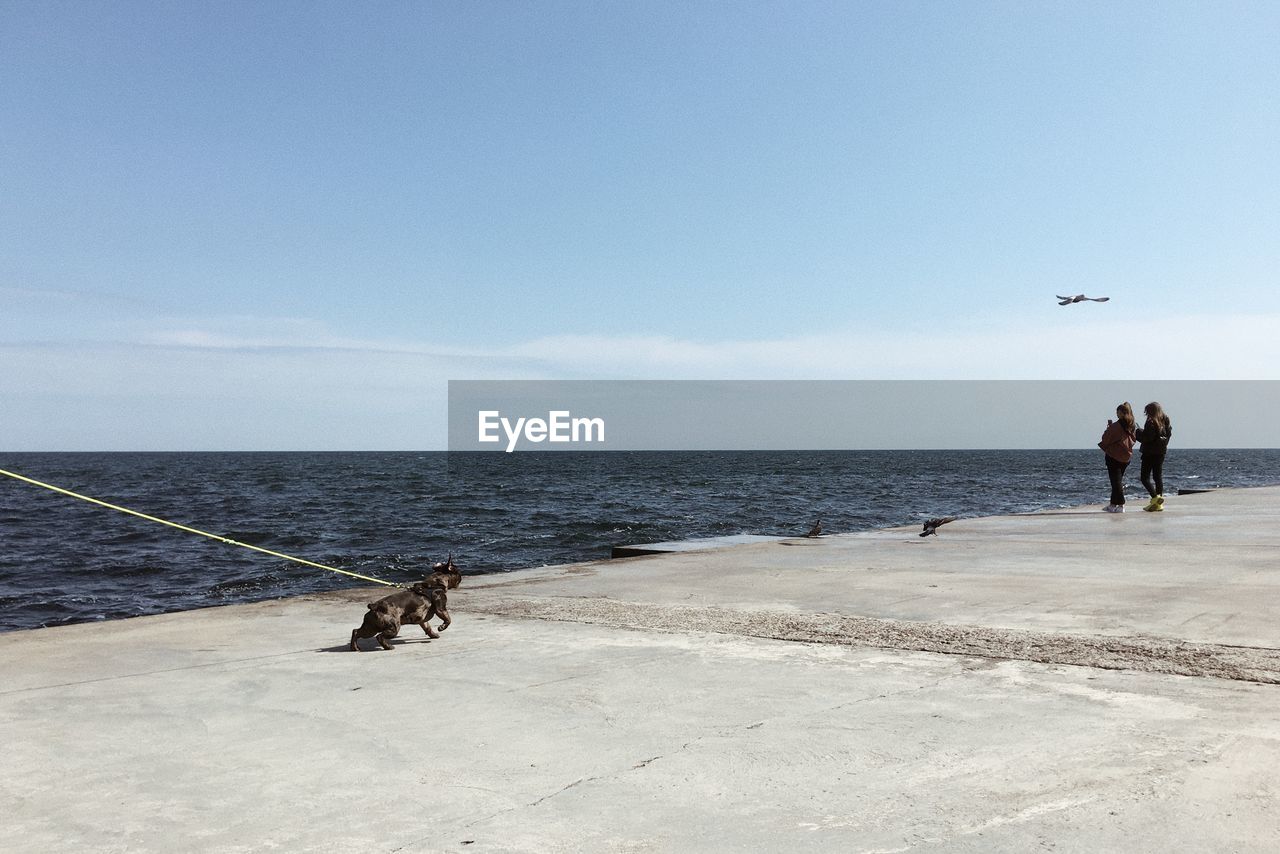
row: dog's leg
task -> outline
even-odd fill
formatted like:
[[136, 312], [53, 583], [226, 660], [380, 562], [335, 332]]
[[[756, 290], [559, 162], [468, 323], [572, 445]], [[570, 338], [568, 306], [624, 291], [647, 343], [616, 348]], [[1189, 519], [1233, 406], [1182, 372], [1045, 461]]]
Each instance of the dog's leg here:
[[361, 651], [357, 640], [375, 637], [381, 629], [386, 628], [388, 624], [384, 616], [378, 611], [372, 609], [366, 614], [361, 626], [353, 630], [349, 647], [354, 651]]
[[438, 613], [439, 601], [433, 597], [431, 603], [421, 618], [419, 624], [430, 639], [435, 639], [439, 638], [439, 634], [430, 626], [430, 620]]
[[438, 631], [444, 631], [451, 623], [451, 619], [447, 609], [448, 599], [446, 591], [442, 589], [434, 591], [431, 603], [431, 613], [439, 617], [442, 621], [438, 627]]
[[387, 642], [397, 636], [401, 627], [398, 619], [396, 619], [383, 631], [377, 635], [380, 645], [386, 650], [391, 650], [394, 648]]

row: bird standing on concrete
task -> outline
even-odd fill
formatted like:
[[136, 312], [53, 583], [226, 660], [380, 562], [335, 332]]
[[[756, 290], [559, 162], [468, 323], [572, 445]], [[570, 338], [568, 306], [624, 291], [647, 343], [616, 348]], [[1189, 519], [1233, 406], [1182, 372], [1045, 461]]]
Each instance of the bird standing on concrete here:
[[1058, 305], [1067, 305], [1087, 301], [1104, 302], [1109, 301], [1110, 297], [1100, 297], [1098, 298], [1088, 297], [1083, 294], [1078, 294], [1073, 296], [1067, 296], [1057, 295], [1056, 298], [1060, 301]]
[[820, 516], [813, 526], [805, 536], [807, 538], [815, 538], [820, 536], [822, 529]]
[[930, 535], [936, 535], [937, 528], [944, 524], [955, 521], [955, 517], [943, 517], [926, 520], [923, 524], [923, 532], [918, 535], [921, 537], [926, 537]]

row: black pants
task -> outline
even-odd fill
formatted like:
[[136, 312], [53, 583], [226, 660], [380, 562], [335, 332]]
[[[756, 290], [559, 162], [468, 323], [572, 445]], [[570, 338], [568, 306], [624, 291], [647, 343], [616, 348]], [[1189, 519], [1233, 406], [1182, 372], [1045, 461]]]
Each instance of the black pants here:
[[1141, 460], [1141, 481], [1150, 496], [1163, 495], [1163, 486], [1162, 471], [1164, 459], [1164, 454], [1153, 454], [1149, 455], [1144, 453]]
[[1110, 504], [1115, 505], [1124, 505], [1125, 499], [1123, 488], [1123, 479], [1128, 463], [1118, 461], [1109, 456], [1105, 457], [1108, 475], [1110, 481], [1111, 491]]

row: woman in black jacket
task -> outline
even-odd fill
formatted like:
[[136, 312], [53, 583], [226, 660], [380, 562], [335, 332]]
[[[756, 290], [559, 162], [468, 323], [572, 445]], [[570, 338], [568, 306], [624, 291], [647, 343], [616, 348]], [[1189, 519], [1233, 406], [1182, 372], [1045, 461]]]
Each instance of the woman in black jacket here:
[[1150, 495], [1150, 503], [1142, 509], [1148, 511], [1162, 511], [1164, 502], [1162, 468], [1169, 441], [1172, 435], [1171, 422], [1158, 402], [1151, 402], [1143, 409], [1147, 419], [1137, 435], [1137, 441], [1141, 443], [1141, 482]]

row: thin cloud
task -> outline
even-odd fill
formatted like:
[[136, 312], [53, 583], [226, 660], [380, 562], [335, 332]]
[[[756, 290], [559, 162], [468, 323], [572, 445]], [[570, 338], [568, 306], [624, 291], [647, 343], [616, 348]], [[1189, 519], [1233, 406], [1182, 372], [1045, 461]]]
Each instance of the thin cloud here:
[[[322, 353], [415, 358], [438, 369], [461, 371], [465, 379], [539, 376], [543, 378], [719, 379], [1082, 379], [1143, 377], [1178, 379], [1275, 379], [1280, 371], [1280, 315], [1240, 315], [1123, 321], [1066, 316], [1065, 321], [1013, 326], [1006, 322], [896, 331], [850, 329], [768, 339], [697, 340], [666, 335], [561, 335], [541, 337], [509, 345], [457, 344], [348, 336], [334, 331], [329, 324], [314, 319], [234, 316], [201, 319], [159, 318], [122, 332], [120, 339], [99, 340], [98, 346], [204, 352], [231, 351], [259, 355], [264, 363], [296, 353]], [[56, 350], [56, 340], [28, 343]], [[93, 344], [68, 341], [66, 346], [80, 350]]]
[[18, 307], [29, 307], [48, 308], [51, 303], [64, 310], [74, 308], [98, 308], [105, 307], [134, 309], [143, 308], [154, 310], [157, 304], [133, 296], [110, 292], [67, 289], [41, 288], [9, 285], [0, 285], [0, 304]]
[[540, 360], [567, 374], [648, 379], [1082, 379], [1138, 377], [1180, 379], [1280, 379], [1280, 316], [1238, 316], [1211, 318], [1189, 317], [1127, 323], [1105, 322], [1082, 326], [1043, 325], [1036, 328], [983, 327], [949, 331], [824, 333], [771, 340], [702, 342], [663, 336], [557, 336], [538, 339], [506, 350], [513, 356]]
[[315, 322], [280, 323], [263, 317], [157, 327], [132, 340], [1, 343], [0, 430], [9, 450], [246, 449], [313, 450], [445, 447], [447, 379], [1202, 379], [1213, 380], [1280, 379], [1280, 316], [1167, 319], [1129, 323], [1089, 321], [1018, 329], [996, 327], [893, 333], [850, 330], [767, 340], [699, 341], [669, 336], [552, 336], [505, 346], [443, 346], [342, 336]]
[[506, 369], [551, 378], [722, 379], [1078, 379], [1143, 377], [1178, 379], [1275, 379], [1280, 368], [1280, 315], [1183, 317], [1131, 321], [1073, 317], [1034, 326], [994, 323], [902, 331], [852, 329], [762, 340], [695, 340], [666, 335], [556, 335], [503, 346], [457, 345], [347, 336], [335, 333], [327, 324], [310, 319], [231, 317], [148, 330], [137, 341], [150, 347], [212, 350], [338, 352], [415, 356], [447, 362], [452, 369], [470, 359], [476, 366], [465, 378], [494, 377]]

